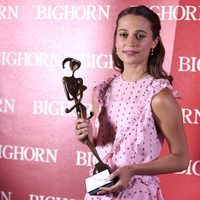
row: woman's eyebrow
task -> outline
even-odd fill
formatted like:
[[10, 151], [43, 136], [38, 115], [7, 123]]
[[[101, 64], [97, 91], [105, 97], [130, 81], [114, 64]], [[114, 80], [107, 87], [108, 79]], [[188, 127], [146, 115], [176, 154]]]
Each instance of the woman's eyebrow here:
[[126, 31], [128, 30], [122, 28], [117, 31]]
[[[141, 32], [146, 34], [147, 32], [143, 30], [139, 30], [141, 29], [134, 31], [136, 32]], [[127, 31], [125, 32], [129, 31], [123, 28], [122, 28], [118, 30], [118, 32], [121, 31]]]
[[146, 34], [147, 32], [143, 30], [136, 30], [136, 32], [141, 32]]

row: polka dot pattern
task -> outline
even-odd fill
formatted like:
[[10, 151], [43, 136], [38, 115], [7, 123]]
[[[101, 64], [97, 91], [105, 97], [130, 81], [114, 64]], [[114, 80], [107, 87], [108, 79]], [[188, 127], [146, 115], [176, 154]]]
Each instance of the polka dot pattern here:
[[[99, 107], [99, 112], [98, 119], [96, 123], [96, 126], [98, 130], [97, 145], [97, 150], [103, 161], [109, 165], [114, 170], [119, 167], [130, 164], [146, 163], [159, 157], [162, 146], [163, 138], [157, 129], [152, 115], [151, 104], [152, 97], [163, 89], [167, 87], [173, 91], [171, 86], [167, 80], [161, 79], [156, 80], [149, 75], [138, 81], [132, 82], [124, 81], [121, 76], [115, 77], [106, 81], [93, 89], [97, 96], [96, 96]], [[153, 176], [133, 176], [127, 188], [121, 192], [117, 193], [115, 199], [154, 200], [163, 200], [159, 187], [159, 181], [157, 177]], [[90, 197], [86, 194], [86, 199], [91, 199], [95, 200], [100, 199], [113, 199], [115, 194], [110, 194], [103, 197]]]

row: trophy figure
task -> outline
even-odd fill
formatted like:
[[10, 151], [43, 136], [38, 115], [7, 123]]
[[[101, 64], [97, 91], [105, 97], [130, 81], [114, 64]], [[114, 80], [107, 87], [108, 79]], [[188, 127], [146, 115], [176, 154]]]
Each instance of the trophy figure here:
[[[85, 118], [90, 119], [95, 114], [91, 111], [89, 117], [87, 117], [87, 111], [86, 106], [84, 106], [81, 102], [83, 96], [83, 92], [88, 88], [83, 84], [83, 82], [82, 78], [76, 78], [74, 75], [75, 71], [79, 69], [81, 65], [81, 62], [75, 59], [71, 58], [65, 58], [62, 63], [63, 68], [65, 68], [65, 64], [69, 61], [69, 66], [72, 72], [72, 76], [70, 77], [63, 77], [63, 80], [64, 90], [68, 100], [70, 101], [74, 101], [74, 105], [70, 108], [66, 108], [65, 112], [68, 113], [72, 111], [74, 109], [76, 109], [77, 117], [80, 118]], [[89, 148], [92, 152], [96, 158], [98, 162], [95, 166], [94, 170], [93, 171], [93, 176], [90, 177], [85, 180], [86, 184], [86, 188], [87, 192], [91, 195], [96, 195], [99, 190], [99, 188], [105, 186], [109, 187], [113, 185], [113, 183], [114, 185], [116, 180], [109, 180], [108, 178], [111, 172], [110, 167], [102, 161], [95, 148], [91, 142], [90, 141], [88, 137], [87, 136], [83, 142], [89, 147]]]

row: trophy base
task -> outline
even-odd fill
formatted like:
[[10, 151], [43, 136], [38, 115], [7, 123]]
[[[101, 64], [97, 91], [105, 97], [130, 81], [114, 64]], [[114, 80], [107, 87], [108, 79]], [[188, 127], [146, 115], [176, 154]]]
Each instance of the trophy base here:
[[113, 180], [109, 180], [110, 173], [108, 169], [105, 170], [100, 172], [92, 176], [85, 179], [86, 187], [86, 191], [91, 195], [97, 195], [97, 192], [100, 191], [99, 187], [110, 187], [115, 184], [115, 181]]

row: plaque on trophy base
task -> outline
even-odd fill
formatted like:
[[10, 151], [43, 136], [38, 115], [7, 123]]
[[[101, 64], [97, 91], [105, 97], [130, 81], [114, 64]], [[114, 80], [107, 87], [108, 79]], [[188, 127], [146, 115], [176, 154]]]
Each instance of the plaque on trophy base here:
[[113, 185], [114, 185], [114, 181], [110, 180], [109, 179], [110, 173], [108, 169], [105, 170], [92, 176], [85, 179], [86, 189], [87, 192], [91, 195], [97, 195], [97, 192], [99, 192], [99, 188], [102, 187], [109, 187]]
[[109, 166], [101, 161], [98, 161], [100, 162], [96, 164], [94, 169], [93, 172], [93, 176], [89, 177], [85, 179], [86, 187], [87, 192], [91, 195], [97, 195], [97, 194], [101, 187], [109, 187], [115, 184], [118, 180], [118, 178], [113, 178], [115, 179], [111, 180], [109, 178], [111, 171]]

